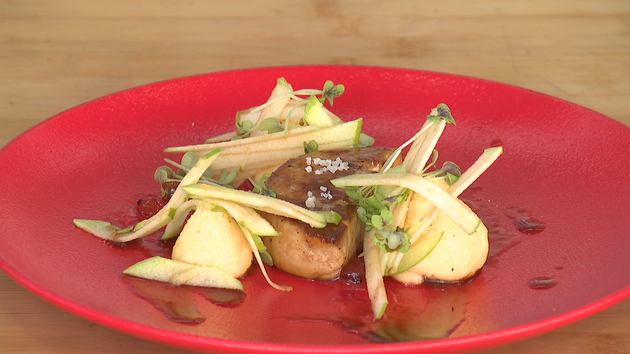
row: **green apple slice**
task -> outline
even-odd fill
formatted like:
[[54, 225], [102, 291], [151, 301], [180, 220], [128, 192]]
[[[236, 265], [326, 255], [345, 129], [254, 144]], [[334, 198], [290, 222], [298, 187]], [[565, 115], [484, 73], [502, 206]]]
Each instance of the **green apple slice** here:
[[110, 223], [104, 221], [81, 219], [74, 219], [73, 221], [76, 226], [102, 239], [113, 241], [121, 235], [126, 234], [132, 231], [132, 227], [122, 229]]
[[380, 248], [374, 245], [372, 240], [375, 229], [373, 229], [364, 235], [363, 244], [364, 249], [363, 254], [365, 262], [365, 274], [368, 293], [370, 299], [373, 313], [373, 318], [376, 320], [380, 319], [383, 315], [388, 304], [387, 296], [383, 279], [383, 270], [381, 264], [381, 255]]
[[124, 274], [141, 278], [169, 283], [173, 285], [184, 285], [243, 290], [242, 283], [237, 279], [216, 268], [188, 263], [155, 256], [136, 263], [123, 271]]
[[336, 116], [332, 116], [328, 114], [324, 108], [322, 103], [315, 96], [311, 96], [309, 99], [304, 112], [304, 121], [310, 126], [316, 126], [322, 128], [330, 127], [342, 123]]
[[[291, 85], [287, 82], [285, 78], [278, 78], [275, 86], [266, 104], [261, 106], [260, 114], [255, 125], [259, 125], [264, 119], [271, 117], [278, 117], [283, 111], [290, 101], [290, 96], [294, 91]], [[255, 113], [258, 109], [252, 109], [252, 113]]]
[[429, 238], [412, 245], [408, 252], [403, 254], [402, 258], [396, 269], [395, 273], [389, 275], [393, 275], [404, 272], [419, 263], [430, 254], [437, 245], [443, 236], [444, 232], [442, 232]]

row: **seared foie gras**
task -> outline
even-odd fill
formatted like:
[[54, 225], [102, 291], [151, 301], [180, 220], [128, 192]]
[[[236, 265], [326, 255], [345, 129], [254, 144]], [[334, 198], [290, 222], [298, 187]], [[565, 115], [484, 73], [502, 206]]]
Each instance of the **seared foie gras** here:
[[342, 216], [342, 220], [338, 225], [330, 224], [319, 230], [299, 221], [270, 214], [262, 214], [282, 235], [262, 238], [272, 257], [276, 267], [287, 273], [304, 278], [320, 280], [332, 280], [338, 277], [343, 266], [356, 255], [361, 246], [361, 238], [364, 226], [356, 215], [356, 204], [348, 197], [343, 189], [336, 188], [329, 182], [332, 179], [358, 173], [378, 172], [393, 150], [385, 148], [354, 148], [310, 153], [288, 161], [271, 174], [266, 183], [267, 188], [275, 191], [278, 198], [312, 210], [333, 210]]

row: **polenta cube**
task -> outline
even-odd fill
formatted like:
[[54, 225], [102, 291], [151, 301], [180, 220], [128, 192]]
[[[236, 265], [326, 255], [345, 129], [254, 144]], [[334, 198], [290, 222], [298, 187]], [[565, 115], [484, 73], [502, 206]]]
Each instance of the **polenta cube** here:
[[236, 221], [226, 212], [200, 208], [195, 211], [186, 224], [174, 245], [171, 258], [175, 260], [217, 268], [236, 278], [244, 275], [252, 263], [252, 251], [244, 235]]
[[[460, 228], [445, 214], [440, 212], [418, 240], [420, 241], [435, 235], [443, 231], [444, 233], [440, 241], [429, 255], [416, 265], [408, 270], [393, 276], [397, 281], [409, 284], [420, 284], [426, 279], [450, 282], [464, 280], [473, 276], [486, 262], [488, 251], [488, 230], [482, 222], [475, 232], [469, 235]], [[413, 222], [417, 222], [429, 210], [431, 203], [419, 195], [414, 193], [410, 203], [405, 228], [409, 227]], [[441, 179], [435, 183], [444, 189], [449, 186]], [[463, 202], [459, 202], [465, 206]]]

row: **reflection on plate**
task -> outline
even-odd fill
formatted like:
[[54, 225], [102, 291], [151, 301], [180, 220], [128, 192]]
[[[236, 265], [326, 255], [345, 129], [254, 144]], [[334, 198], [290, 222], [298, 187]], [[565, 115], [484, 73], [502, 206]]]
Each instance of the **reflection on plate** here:
[[[368, 67], [316, 66], [267, 68], [217, 73], [166, 81], [124, 91], [78, 106], [43, 122], [5, 146], [0, 153], [0, 267], [29, 290], [75, 314], [126, 333], [165, 344], [197, 351], [267, 352], [284, 353], [324, 350], [338, 354], [386, 350], [391, 353], [472, 351], [516, 341], [566, 325], [618, 303], [630, 295], [630, 263], [625, 259], [630, 249], [627, 213], [630, 208], [630, 187], [626, 182], [629, 173], [630, 129], [588, 109], [535, 92], [484, 80], [422, 71]], [[388, 284], [393, 310], [408, 314], [403, 320], [371, 323], [365, 291], [357, 284], [311, 282], [271, 270], [275, 282], [294, 286], [290, 294], [269, 288], [256, 268], [243, 281], [247, 295], [181, 289], [171, 292], [152, 283], [137, 284], [121, 275], [122, 270], [156, 250], [144, 245], [111, 246], [73, 227], [73, 217], [114, 221], [132, 217], [136, 200], [157, 191], [152, 172], [162, 163], [164, 147], [202, 142], [205, 138], [232, 130], [235, 111], [264, 102], [277, 77], [285, 77], [296, 88], [318, 87], [327, 79], [346, 85], [346, 93], [335, 101], [333, 112], [347, 120], [364, 117], [364, 132], [375, 137], [377, 145], [394, 147], [405, 141], [432, 107], [445, 102], [452, 110], [458, 126], [448, 127], [437, 148], [442, 159], [454, 161], [465, 170], [487, 146], [502, 145], [506, 153], [462, 197], [489, 226], [491, 241], [490, 259], [479, 275], [466, 285], [406, 287], [397, 283]]]

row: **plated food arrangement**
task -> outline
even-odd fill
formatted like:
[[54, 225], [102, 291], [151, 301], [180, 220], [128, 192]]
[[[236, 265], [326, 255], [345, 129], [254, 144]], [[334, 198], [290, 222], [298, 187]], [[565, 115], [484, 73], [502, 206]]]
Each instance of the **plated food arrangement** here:
[[[302, 278], [327, 281], [339, 279], [343, 267], [357, 257], [364, 257], [366, 283], [375, 321], [384, 316], [388, 302], [383, 277], [388, 276], [407, 284], [420, 284], [425, 281], [458, 282], [470, 279], [485, 263], [488, 253], [488, 231], [478, 216], [457, 197], [481, 175], [502, 153], [502, 146], [488, 148], [464, 174], [453, 162], [446, 162], [440, 169], [436, 165], [438, 153], [435, 147], [446, 125], [455, 121], [447, 105], [441, 104], [429, 111], [418, 132], [396, 149], [372, 148], [373, 139], [361, 133], [362, 119], [345, 122], [323, 106], [344, 93], [345, 87], [326, 80], [322, 90], [308, 89], [296, 90], [283, 78], [279, 78], [267, 101], [261, 105], [237, 112], [234, 131], [207, 140], [205, 144], [166, 148], [166, 152], [185, 153], [180, 164], [168, 160], [178, 171], [162, 165], [154, 174], [161, 186], [162, 199], [150, 217], [132, 227], [122, 228], [105, 221], [75, 219], [75, 225], [105, 240], [120, 243], [129, 242], [149, 235], [164, 228], [161, 240], [176, 238], [170, 258], [155, 256], [137, 263], [124, 271], [126, 275], [165, 282], [175, 286], [186, 285], [244, 290], [239, 278], [246, 274], [255, 259], [268, 283], [277, 290], [292, 291], [292, 286], [275, 284], [267, 275], [265, 263]], [[249, 190], [238, 189], [247, 181], [251, 184]], [[400, 154], [409, 147], [404, 159]]]

